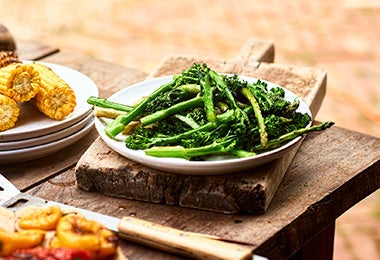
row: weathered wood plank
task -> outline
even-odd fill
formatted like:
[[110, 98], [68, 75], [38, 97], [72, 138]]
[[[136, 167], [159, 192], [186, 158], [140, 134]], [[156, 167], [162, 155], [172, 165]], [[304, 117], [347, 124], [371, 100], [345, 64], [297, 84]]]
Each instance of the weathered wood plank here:
[[19, 57], [23, 60], [39, 60], [48, 56], [56, 53], [59, 52], [59, 48], [46, 44], [42, 44], [38, 42], [26, 41], [27, 40], [17, 39], [16, 41], [17, 47], [15, 51]]
[[249, 71], [256, 68], [260, 65], [260, 62], [273, 63], [275, 58], [274, 54], [275, 52], [273, 43], [269, 41], [258, 41], [254, 39], [249, 39], [244, 45], [236, 57], [229, 60], [222, 60], [214, 58], [209, 58], [189, 56], [177, 56], [169, 55], [163, 58], [160, 63], [150, 74], [148, 78], [150, 78], [181, 73], [182, 70], [188, 68], [194, 63], [202, 63], [207, 61], [208, 66], [219, 72], [223, 72], [234, 73], [242, 75], [249, 75], [245, 74], [245, 70]]
[[81, 156], [97, 137], [98, 135], [96, 130], [92, 129], [88, 134], [74, 144], [67, 147], [53, 154], [40, 158], [24, 162], [0, 165], [2, 174], [8, 178], [16, 187], [22, 191], [25, 191], [41, 183], [54, 176], [75, 166], [75, 165]]
[[[107, 195], [156, 203], [163, 203], [167, 204], [233, 214], [243, 212], [258, 214], [264, 213], [271, 201], [284, 175], [296, 152], [296, 148], [290, 153], [278, 160], [258, 168], [235, 174], [220, 176], [196, 176], [172, 174], [152, 169], [133, 162], [112, 151], [103, 141], [98, 138], [81, 159], [78, 163], [76, 171], [78, 186], [86, 190], [96, 190]], [[325, 92], [326, 82], [326, 71], [310, 68], [300, 68], [270, 63], [260, 63], [251, 59], [252, 49], [245, 46], [246, 54], [240, 54], [237, 58], [225, 61], [216, 59], [169, 56], [164, 58], [157, 68], [149, 76], [150, 78], [180, 73], [194, 63], [205, 63], [211, 68], [219, 72], [232, 73], [261, 78], [282, 85], [304, 98], [306, 103], [311, 106], [312, 114], [316, 114], [321, 104]]]
[[[76, 187], [75, 180], [75, 174], [73, 170], [68, 171], [37, 187], [30, 192], [34, 195], [91, 210], [118, 217], [131, 215], [147, 220], [185, 230], [213, 235], [254, 244], [255, 253], [274, 259], [287, 259], [322, 230], [327, 227], [344, 212], [365, 197], [380, 187], [380, 139], [337, 127], [333, 127], [321, 133], [312, 133], [307, 136], [291, 164], [265, 214], [261, 215], [252, 215], [246, 214], [228, 215], [174, 206], [169, 206], [115, 198], [102, 195], [96, 192], [86, 192]], [[126, 248], [127, 256], [131, 259], [139, 259], [145, 255], [133, 244], [127, 244]], [[164, 253], [158, 253], [159, 258]], [[148, 250], [148, 255], [153, 252]]]
[[239, 60], [243, 60], [247, 61], [247, 67], [249, 63], [261, 62], [272, 63], [273, 63], [275, 59], [275, 49], [274, 44], [272, 41], [268, 41], [258, 40], [252, 38], [247, 41], [243, 46], [240, 51], [238, 56], [235, 58]]

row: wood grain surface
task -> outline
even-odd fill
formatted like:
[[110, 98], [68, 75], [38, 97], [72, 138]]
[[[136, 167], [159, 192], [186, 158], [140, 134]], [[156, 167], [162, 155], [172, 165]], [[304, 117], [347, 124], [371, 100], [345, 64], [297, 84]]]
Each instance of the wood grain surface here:
[[[162, 204], [140, 202], [140, 201], [105, 196], [97, 192], [88, 192], [78, 188], [76, 184], [75, 171], [71, 169], [58, 176], [31, 190], [33, 195], [118, 217], [127, 216], [133, 216], [146, 220], [184, 230], [218, 236], [224, 238], [252, 243], [255, 253], [274, 259], [286, 259], [297, 251], [304, 244], [315, 237], [346, 210], [377, 189], [380, 185], [380, 176], [375, 173], [380, 171], [380, 140], [372, 137], [337, 127], [333, 127], [321, 133], [312, 133], [307, 136], [299, 149], [282, 180], [270, 205], [264, 215], [240, 214], [223, 214]], [[141, 247], [132, 243], [126, 246], [126, 253], [130, 259], [139, 259]], [[157, 256], [166, 255], [159, 251]], [[152, 249], [146, 249], [149, 256]], [[365, 187], [360, 185], [366, 183]]]

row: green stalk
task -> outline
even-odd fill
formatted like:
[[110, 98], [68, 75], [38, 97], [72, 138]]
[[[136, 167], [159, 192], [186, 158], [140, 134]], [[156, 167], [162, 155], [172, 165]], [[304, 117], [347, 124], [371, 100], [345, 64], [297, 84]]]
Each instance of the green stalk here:
[[150, 95], [147, 97], [135, 107], [128, 113], [127, 114], [118, 116], [116, 119], [106, 126], [105, 131], [107, 135], [113, 138], [114, 137], [121, 132], [122, 132], [126, 125], [127, 125], [142, 112], [150, 101], [151, 101], [159, 95], [164, 92], [169, 90], [175, 85], [175, 81], [176, 77], [174, 77], [172, 81], [168, 83], [163, 85], [157, 89]]
[[215, 122], [216, 120], [216, 116], [213, 99], [213, 90], [210, 83], [209, 77], [206, 74], [206, 76], [202, 78], [200, 82], [204, 92], [203, 95], [203, 99], [206, 116], [207, 120], [210, 122]]
[[304, 134], [316, 131], [321, 131], [326, 129], [329, 128], [335, 124], [331, 121], [327, 121], [317, 125], [305, 128], [298, 129], [294, 131], [285, 134], [275, 139], [269, 140], [266, 146], [260, 145], [255, 146], [254, 149], [255, 151], [259, 151], [273, 149], [277, 148], [284, 144], [284, 143]]
[[231, 107], [237, 112], [236, 115], [239, 116], [242, 121], [246, 120], [248, 121], [249, 120], [247, 114], [238, 106], [237, 102], [232, 94], [223, 78], [223, 77], [213, 70], [209, 69], [209, 74], [211, 78], [214, 82], [219, 90], [224, 93]]
[[196, 95], [196, 94], [200, 93], [201, 89], [200, 91], [200, 85], [196, 84], [185, 84], [178, 87], [178, 88], [182, 90], [187, 93]]
[[214, 81], [216, 85], [220, 90], [220, 91], [225, 93], [226, 96], [228, 101], [229, 101], [230, 105], [233, 109], [239, 109], [238, 105], [237, 104], [233, 95], [228, 88], [228, 87], [222, 76], [213, 70], [211, 70], [210, 69], [209, 74]]
[[194, 129], [179, 134], [166, 137], [152, 138], [151, 137], [149, 141], [150, 145], [163, 145], [161, 144], [169, 145], [177, 143], [182, 139], [186, 139], [196, 132], [205, 132], [210, 131], [214, 129], [219, 125], [225, 123], [226, 123], [231, 120], [234, 114], [234, 110], [230, 110], [226, 112], [217, 116], [217, 123], [213, 122], [210, 122], [204, 125]]
[[264, 119], [261, 112], [260, 107], [258, 103], [251, 90], [247, 88], [243, 87], [245, 88], [242, 88], [242, 93], [249, 101], [254, 111], [254, 113], [258, 121], [259, 130], [260, 138], [260, 142], [263, 147], [267, 147], [266, 146], [268, 142], [268, 135], [266, 131], [266, 127], [264, 121]]
[[166, 109], [161, 110], [141, 118], [140, 121], [142, 124], [144, 126], [157, 122], [171, 115], [200, 106], [202, 103], [202, 97], [198, 96], [194, 97], [194, 98], [175, 104], [170, 107]]
[[238, 149], [233, 149], [235, 150], [231, 150], [230, 153], [238, 157], [238, 158], [242, 158], [251, 157], [256, 155], [256, 153], [247, 151], [246, 150]]
[[109, 108], [120, 111], [126, 112], [130, 112], [135, 107], [127, 105], [115, 102], [110, 101], [104, 98], [94, 97], [95, 96], [91, 96], [87, 99], [87, 103], [98, 107], [105, 108]]
[[230, 151], [234, 148], [234, 140], [227, 140], [219, 143], [215, 142], [211, 144], [200, 147], [192, 148], [185, 148], [182, 146], [162, 146], [164, 147], [157, 146], [145, 150], [145, 154], [156, 157], [161, 157], [182, 158], [188, 160], [194, 157], [202, 156], [219, 153], [226, 153]]

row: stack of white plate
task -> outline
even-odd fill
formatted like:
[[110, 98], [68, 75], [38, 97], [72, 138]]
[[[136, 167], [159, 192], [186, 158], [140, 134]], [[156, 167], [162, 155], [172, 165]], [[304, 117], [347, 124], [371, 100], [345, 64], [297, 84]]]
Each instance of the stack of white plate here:
[[92, 106], [87, 103], [88, 96], [98, 96], [98, 89], [95, 83], [87, 76], [75, 70], [59, 65], [48, 63], [42, 63], [52, 69], [65, 81], [72, 87], [76, 95], [77, 105], [73, 113], [63, 120], [57, 121], [49, 118], [41, 113], [31, 103], [24, 103], [20, 104], [20, 115], [15, 127], [4, 131], [0, 132], [0, 163], [5, 164], [25, 161], [39, 158], [56, 152], [74, 143], [83, 137], [93, 128], [94, 122], [94, 117], [92, 111]]

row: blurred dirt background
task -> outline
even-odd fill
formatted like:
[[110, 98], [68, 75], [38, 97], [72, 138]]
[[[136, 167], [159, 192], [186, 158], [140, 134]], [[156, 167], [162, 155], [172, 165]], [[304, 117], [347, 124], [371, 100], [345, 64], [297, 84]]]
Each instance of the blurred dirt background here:
[[[339, 126], [380, 137], [380, 0], [344, 0], [326, 1], [304, 0], [268, 0], [264, 1], [252, 0], [184, 0], [180, 1], [170, 0], [110, 0], [106, 1], [76, 0], [35, 1], [19, 0], [0, 0], [0, 22], [6, 26], [16, 38], [39, 41], [53, 45], [63, 49], [84, 53], [98, 58], [149, 72], [168, 54], [177, 54], [203, 56], [226, 59], [235, 57], [244, 43], [250, 38], [274, 41], [277, 63], [317, 67], [327, 70], [328, 74], [327, 94], [321, 109], [316, 117], [318, 121], [333, 120]], [[334, 259], [380, 259], [380, 193], [378, 191], [355, 206], [337, 220], [336, 239]]]

